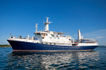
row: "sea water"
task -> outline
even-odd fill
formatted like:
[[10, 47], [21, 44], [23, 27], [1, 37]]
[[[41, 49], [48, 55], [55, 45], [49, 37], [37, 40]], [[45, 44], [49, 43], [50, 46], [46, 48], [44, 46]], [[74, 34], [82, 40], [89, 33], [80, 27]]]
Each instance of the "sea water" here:
[[12, 48], [10, 47], [1, 47], [0, 50], [0, 70], [106, 70], [106, 49], [105, 45], [103, 48], [102, 46], [97, 48], [93, 51], [87, 52], [74, 52], [76, 51], [72, 52], [46, 52], [38, 53], [40, 52], [32, 53], [24, 53], [26, 52], [20, 53], [12, 52]]

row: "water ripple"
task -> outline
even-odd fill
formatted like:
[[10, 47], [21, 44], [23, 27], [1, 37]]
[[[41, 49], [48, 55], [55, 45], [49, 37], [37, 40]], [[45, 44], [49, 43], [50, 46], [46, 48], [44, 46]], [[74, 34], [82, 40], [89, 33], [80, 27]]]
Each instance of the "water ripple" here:
[[99, 69], [103, 70], [106, 69], [106, 53], [105, 55], [106, 51], [105, 52], [106, 48], [103, 48], [103, 51], [102, 48], [96, 49], [95, 51], [89, 52], [65, 52], [49, 53], [16, 53], [12, 52], [12, 49], [10, 48], [0, 48], [0, 49], [2, 52], [0, 54], [1, 55], [3, 56], [0, 56], [0, 70], [81, 70], [79, 69], [87, 70], [91, 69], [92, 70], [101, 70]]

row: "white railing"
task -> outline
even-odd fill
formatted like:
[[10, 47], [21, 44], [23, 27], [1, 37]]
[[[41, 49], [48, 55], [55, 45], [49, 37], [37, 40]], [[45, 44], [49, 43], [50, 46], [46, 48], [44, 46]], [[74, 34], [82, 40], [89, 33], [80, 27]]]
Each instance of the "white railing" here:
[[17, 39], [23, 39], [34, 40], [34, 39], [33, 35], [32, 37], [29, 37], [29, 35], [27, 36], [10, 36], [10, 38]]

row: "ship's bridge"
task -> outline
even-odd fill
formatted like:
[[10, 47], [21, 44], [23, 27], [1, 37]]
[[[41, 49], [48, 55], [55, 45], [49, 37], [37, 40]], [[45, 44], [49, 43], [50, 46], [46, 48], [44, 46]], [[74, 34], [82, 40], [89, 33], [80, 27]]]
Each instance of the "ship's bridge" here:
[[70, 42], [71, 37], [69, 36], [64, 36], [63, 33], [59, 32], [47, 31], [38, 31], [40, 32], [35, 32], [35, 39], [36, 37], [39, 41], [44, 42], [54, 42], [59, 43], [57, 42], [62, 43], [66, 43]]

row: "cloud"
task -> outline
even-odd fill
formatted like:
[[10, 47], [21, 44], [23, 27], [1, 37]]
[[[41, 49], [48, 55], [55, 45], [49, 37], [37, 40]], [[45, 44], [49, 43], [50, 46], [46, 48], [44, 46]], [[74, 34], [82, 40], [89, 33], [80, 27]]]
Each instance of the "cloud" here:
[[102, 38], [106, 37], [106, 29], [102, 29], [104, 30], [99, 30], [97, 31], [84, 34], [85, 37], [91, 37], [98, 38]]
[[97, 36], [96, 39], [101, 39], [105, 37], [102, 36]]
[[96, 39], [99, 43], [101, 45], [106, 45], [106, 29], [103, 29], [99, 30], [92, 32], [84, 34], [83, 34], [85, 38], [91, 38]]

